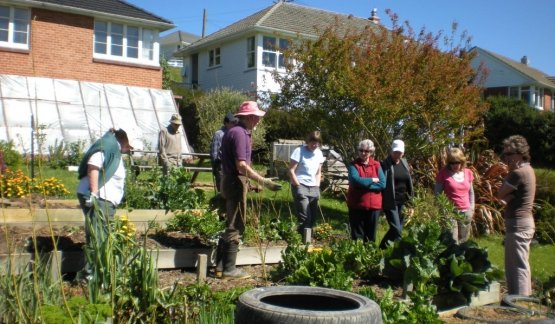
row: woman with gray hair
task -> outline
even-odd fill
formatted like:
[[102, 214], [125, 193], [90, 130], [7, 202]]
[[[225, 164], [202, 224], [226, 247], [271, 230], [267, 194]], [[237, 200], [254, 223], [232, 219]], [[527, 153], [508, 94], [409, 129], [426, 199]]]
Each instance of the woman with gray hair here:
[[359, 142], [357, 158], [348, 165], [348, 176], [349, 184], [347, 197], [347, 201], [349, 216], [349, 221], [352, 239], [362, 239], [366, 242], [370, 241], [375, 243], [378, 222], [380, 211], [382, 207], [382, 197], [381, 192], [385, 187], [385, 177], [379, 162], [373, 159], [375, 148], [373, 143], [369, 138]]
[[504, 211], [505, 229], [505, 270], [508, 294], [528, 296], [532, 294], [531, 275], [529, 260], [530, 245], [535, 231], [535, 225], [532, 211], [535, 194], [536, 180], [534, 171], [530, 164], [529, 146], [525, 138], [519, 135], [513, 135], [503, 141], [504, 150], [502, 154], [504, 161], [508, 166], [509, 173], [495, 196], [507, 206]]

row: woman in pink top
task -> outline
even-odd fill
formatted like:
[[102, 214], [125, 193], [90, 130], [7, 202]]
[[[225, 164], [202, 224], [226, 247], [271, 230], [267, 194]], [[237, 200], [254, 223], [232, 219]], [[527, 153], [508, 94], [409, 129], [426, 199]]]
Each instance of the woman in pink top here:
[[467, 241], [470, 235], [471, 225], [474, 209], [473, 174], [471, 170], [465, 167], [466, 159], [462, 150], [458, 148], [453, 148], [448, 151], [447, 160], [448, 164], [439, 173], [436, 178], [436, 182], [434, 191], [436, 195], [443, 192], [448, 197], [462, 217], [457, 220], [453, 220], [453, 231], [452, 229], [453, 239], [459, 244]]

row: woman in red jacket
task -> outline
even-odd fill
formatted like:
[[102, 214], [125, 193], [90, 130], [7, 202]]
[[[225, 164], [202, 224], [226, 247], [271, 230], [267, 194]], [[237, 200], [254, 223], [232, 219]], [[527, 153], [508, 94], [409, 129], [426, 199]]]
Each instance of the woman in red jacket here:
[[349, 220], [352, 239], [362, 239], [366, 242], [370, 241], [375, 243], [378, 222], [380, 211], [382, 207], [382, 197], [381, 192], [385, 187], [385, 177], [379, 162], [373, 159], [375, 148], [373, 143], [370, 139], [365, 139], [358, 143], [358, 157], [349, 164], [348, 169], [348, 175], [349, 185], [347, 197], [347, 202], [349, 213]]

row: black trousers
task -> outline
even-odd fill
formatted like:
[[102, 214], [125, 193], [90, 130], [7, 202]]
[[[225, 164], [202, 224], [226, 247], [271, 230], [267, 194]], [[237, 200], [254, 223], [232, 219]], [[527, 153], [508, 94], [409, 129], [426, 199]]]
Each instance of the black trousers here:
[[353, 240], [362, 239], [366, 242], [375, 242], [376, 238], [378, 221], [379, 220], [380, 210], [371, 209], [367, 210], [353, 209], [349, 209], [349, 221], [351, 232], [351, 237]]

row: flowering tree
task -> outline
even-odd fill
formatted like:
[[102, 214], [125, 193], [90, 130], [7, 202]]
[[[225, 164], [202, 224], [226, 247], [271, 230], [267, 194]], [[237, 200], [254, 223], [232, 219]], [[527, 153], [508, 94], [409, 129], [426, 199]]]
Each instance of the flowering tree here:
[[417, 33], [406, 23], [399, 25], [396, 16], [389, 13], [394, 27], [388, 29], [374, 25], [362, 31], [343, 31], [337, 23], [323, 31], [318, 39], [301, 41], [293, 45], [286, 54], [289, 58], [287, 66], [287, 73], [275, 78], [282, 84], [281, 94], [277, 97], [276, 104], [301, 115], [308, 129], [320, 127], [327, 142], [331, 144], [347, 158], [354, 154], [354, 147], [359, 140], [369, 137], [376, 145], [376, 156], [380, 158], [385, 156], [393, 139], [401, 137], [407, 142], [411, 157], [427, 159], [437, 153], [446, 145], [452, 143], [463, 143], [472, 136], [481, 133], [480, 117], [485, 108], [480, 99], [480, 88], [473, 82], [478, 76], [469, 64], [472, 56], [469, 50], [470, 39], [464, 32], [456, 42], [456, 27], [454, 23], [450, 36], [439, 32], [436, 36], [422, 29]]

